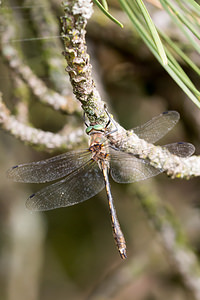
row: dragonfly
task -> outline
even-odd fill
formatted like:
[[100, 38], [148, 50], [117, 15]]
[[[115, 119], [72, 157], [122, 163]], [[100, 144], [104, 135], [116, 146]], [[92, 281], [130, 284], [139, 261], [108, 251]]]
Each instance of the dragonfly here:
[[[87, 126], [86, 132], [90, 137], [89, 149], [68, 152], [51, 158], [35, 162], [16, 165], [7, 171], [7, 177], [17, 182], [30, 183], [41, 183], [54, 182], [46, 187], [31, 195], [26, 202], [26, 207], [33, 211], [45, 211], [63, 207], [71, 206], [82, 202], [97, 195], [104, 187], [106, 191], [111, 219], [112, 229], [115, 242], [122, 260], [127, 257], [126, 242], [118, 220], [109, 182], [109, 172], [114, 181], [121, 183], [130, 183], [143, 180], [157, 175], [164, 171], [161, 169], [157, 169], [150, 165], [148, 161], [137, 157], [138, 156], [116, 149], [110, 142], [108, 136], [113, 134], [111, 130], [109, 133], [109, 124], [114, 121], [108, 114], [109, 120], [106, 126], [98, 124]], [[179, 119], [179, 113], [175, 111], [167, 111], [155, 117], [146, 123], [131, 130], [139, 137], [150, 143], [154, 143], [172, 129]], [[164, 146], [172, 153], [182, 157], [191, 156], [194, 152], [195, 148], [191, 143], [180, 143], [169, 144]]]

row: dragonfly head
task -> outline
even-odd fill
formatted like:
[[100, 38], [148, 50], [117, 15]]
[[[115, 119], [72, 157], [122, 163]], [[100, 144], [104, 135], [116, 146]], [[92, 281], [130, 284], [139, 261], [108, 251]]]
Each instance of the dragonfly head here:
[[104, 126], [99, 124], [95, 124], [95, 125], [88, 126], [86, 129], [86, 132], [88, 135], [99, 132], [103, 132], [105, 131], [105, 127]]

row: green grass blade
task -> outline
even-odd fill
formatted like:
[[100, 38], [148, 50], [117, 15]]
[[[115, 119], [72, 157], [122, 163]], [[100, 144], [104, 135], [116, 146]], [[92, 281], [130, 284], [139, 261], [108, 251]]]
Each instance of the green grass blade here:
[[200, 6], [196, 1], [192, 0], [181, 0], [183, 1], [179, 1], [177, 2], [182, 2], [182, 3], [184, 2], [194, 10], [195, 15], [199, 16], [200, 18]]
[[102, 10], [105, 15], [118, 25], [122, 28], [123, 28], [123, 24], [111, 15], [104, 7], [98, 0], [93, 0], [96, 5]]
[[106, 0], [102, 0], [102, 2], [101, 0], [102, 4], [106, 11], [108, 11], [108, 5]]
[[176, 15], [179, 20], [186, 26], [187, 26], [190, 31], [200, 40], [200, 34], [198, 32], [191, 23], [184, 15], [184, 14], [179, 13], [179, 12], [172, 4], [171, 6], [171, 2], [167, 0], [164, 0], [165, 2], [171, 10], [172, 12], [173, 10], [174, 15]]
[[171, 54], [171, 53], [166, 50], [167, 54], [168, 54], [168, 58], [170, 61], [170, 67], [174, 72], [188, 88], [200, 99], [200, 93], [196, 88], [192, 82], [184, 71], [178, 63]]
[[136, 0], [137, 3], [147, 24], [147, 25], [152, 36], [156, 46], [159, 54], [164, 65], [168, 64], [167, 63], [167, 57], [161, 41], [157, 31], [153, 22], [142, 0]]
[[[173, 57], [173, 56], [169, 55], [170, 59], [168, 61], [168, 65], [163, 66], [165, 69], [179, 86], [188, 96], [200, 109], [200, 94], [183, 70]], [[161, 59], [155, 46], [155, 44], [152, 38], [137, 17], [135, 16], [134, 11], [127, 2], [127, 1], [122, 0], [118, 0], [120, 3], [123, 9], [127, 14], [140, 35], [143, 40], [147, 45], [156, 58], [160, 63], [162, 63]]]
[[181, 21], [174, 15], [168, 7], [165, 0], [160, 0], [160, 2], [165, 10], [166, 10], [171, 17], [174, 22], [180, 29], [187, 38], [188, 39], [190, 43], [199, 54], [200, 52], [200, 47], [198, 43], [194, 39], [191, 35], [186, 28], [185, 29]]
[[179, 46], [178, 46], [167, 36], [163, 33], [160, 32], [160, 36], [162, 36], [162, 37], [166, 42], [169, 47], [176, 53], [180, 56], [182, 60], [186, 62], [200, 77], [200, 70], [188, 56], [181, 50]]
[[200, 107], [200, 98], [195, 96], [183, 82], [184, 81], [180, 80], [179, 76], [177, 76], [177, 75], [171, 67], [172, 66], [165, 66], [166, 71], [167, 71], [174, 80], [179, 86], [188, 96], [199, 109]]

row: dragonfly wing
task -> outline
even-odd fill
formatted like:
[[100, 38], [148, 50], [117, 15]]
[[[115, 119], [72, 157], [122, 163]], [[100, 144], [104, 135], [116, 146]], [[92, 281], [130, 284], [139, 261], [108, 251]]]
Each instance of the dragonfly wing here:
[[[121, 151], [117, 151], [110, 147], [110, 152], [111, 158], [110, 162], [111, 170], [111, 175], [113, 179], [117, 182], [122, 183], [127, 183], [139, 181], [155, 176], [163, 172], [163, 169], [157, 169], [150, 165], [148, 161], [136, 157], [132, 154], [129, 154]], [[186, 157], [190, 156], [195, 152], [195, 148], [192, 144], [188, 143], [184, 143], [174, 143], [162, 146], [163, 148], [167, 148], [171, 153], [181, 157]]]
[[167, 111], [155, 117], [146, 123], [142, 125], [132, 129], [135, 134], [140, 138], [150, 143], [154, 143], [160, 139], [170, 131], [175, 125], [178, 121], [180, 117], [179, 113], [175, 111]]
[[18, 165], [13, 167], [7, 171], [7, 177], [17, 182], [34, 183], [43, 183], [52, 181], [63, 177], [72, 172], [76, 169], [83, 165], [84, 163], [90, 159], [91, 155], [88, 150], [79, 150], [77, 151], [69, 152], [41, 161], [23, 164]]
[[79, 169], [70, 174], [65, 178], [37, 192], [29, 197], [26, 203], [27, 208], [31, 210], [40, 211], [51, 210], [57, 208], [70, 206], [84, 201], [92, 197], [98, 193], [103, 189], [104, 185], [104, 181], [102, 173], [95, 161], [91, 160]]
[[130, 154], [120, 151], [116, 151], [112, 148], [110, 155], [111, 153], [111, 157], [110, 164], [111, 170], [110, 172], [113, 179], [115, 181], [119, 183], [128, 183], [145, 180], [146, 179], [157, 175], [163, 171], [161, 169], [157, 169], [153, 167], [145, 160], [137, 158], [134, 155]]
[[171, 152], [171, 153], [176, 155], [180, 157], [188, 157], [192, 155], [195, 151], [195, 147], [192, 144], [184, 142], [178, 142], [176, 143], [168, 144], [161, 147], [166, 148]]

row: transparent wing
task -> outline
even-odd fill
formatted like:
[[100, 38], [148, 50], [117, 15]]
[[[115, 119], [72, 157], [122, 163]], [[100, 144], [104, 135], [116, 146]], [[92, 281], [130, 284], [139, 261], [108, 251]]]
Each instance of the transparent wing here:
[[115, 181], [119, 183], [129, 183], [134, 182], [141, 181], [159, 174], [163, 171], [158, 169], [157, 169], [148, 164], [148, 162], [144, 160], [139, 159], [133, 156], [134, 157], [129, 157], [129, 154], [123, 154], [122, 157], [121, 157], [116, 160], [113, 159], [111, 162], [111, 170], [110, 172], [113, 179]]
[[146, 179], [157, 175], [163, 171], [158, 169], [157, 169], [149, 165], [149, 164], [146, 160], [140, 159], [131, 154], [126, 153], [121, 151], [116, 151], [112, 148], [110, 152], [111, 157], [110, 164], [110, 173], [114, 181], [118, 182], [119, 183], [128, 183], [145, 180]]
[[133, 129], [134, 133], [140, 138], [150, 143], [154, 143], [160, 139], [170, 131], [175, 125], [178, 121], [180, 117], [179, 113], [175, 111], [167, 111], [155, 117], [146, 123]]
[[[139, 181], [155, 176], [163, 172], [163, 169], [157, 169], [150, 165], [149, 165], [148, 161], [136, 157], [132, 154], [129, 154], [124, 152], [115, 150], [110, 148], [110, 152], [111, 158], [110, 162], [111, 170], [111, 175], [114, 180], [119, 183], [127, 183]], [[192, 144], [188, 143], [175, 143], [171, 144], [165, 145], [163, 147], [168, 149], [171, 153], [181, 157], [186, 157], [190, 156], [195, 152], [195, 148]]]
[[63, 177], [72, 172], [76, 169], [83, 165], [84, 163], [90, 159], [91, 153], [87, 150], [79, 150], [77, 151], [69, 152], [41, 161], [23, 164], [18, 165], [13, 167], [7, 171], [7, 177], [17, 182], [36, 183], [43, 183], [52, 181]]
[[195, 146], [190, 143], [182, 142], [178, 142], [176, 143], [168, 144], [161, 147], [166, 148], [171, 152], [171, 153], [181, 157], [188, 157], [192, 155], [195, 151]]
[[98, 166], [96, 162], [91, 159], [91, 160], [79, 169], [70, 174], [65, 178], [41, 190], [34, 194], [29, 197], [26, 203], [27, 208], [31, 210], [40, 211], [50, 210], [56, 208], [70, 206], [86, 200], [92, 197], [98, 193], [103, 189], [104, 185], [104, 181], [102, 173]]

